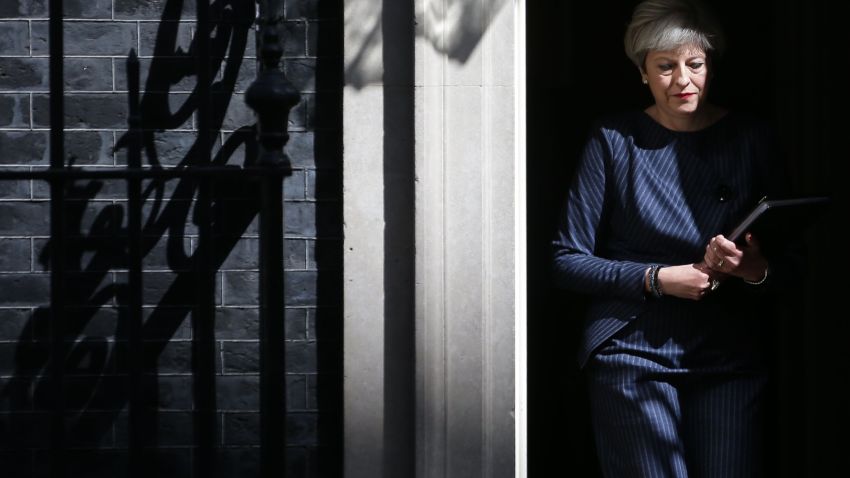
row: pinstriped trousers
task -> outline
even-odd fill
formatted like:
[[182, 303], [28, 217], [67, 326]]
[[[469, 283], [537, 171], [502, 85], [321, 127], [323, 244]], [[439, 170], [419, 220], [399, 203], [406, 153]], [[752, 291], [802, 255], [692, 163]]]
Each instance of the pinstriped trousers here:
[[746, 361], [728, 360], [735, 351], [724, 347], [725, 341], [714, 342], [710, 336], [718, 330], [700, 331], [692, 318], [680, 317], [655, 318], [640, 317], [601, 346], [590, 360], [586, 369], [594, 432], [601, 468], [606, 478], [753, 478], [762, 476], [762, 398], [767, 376], [757, 367], [750, 367]]

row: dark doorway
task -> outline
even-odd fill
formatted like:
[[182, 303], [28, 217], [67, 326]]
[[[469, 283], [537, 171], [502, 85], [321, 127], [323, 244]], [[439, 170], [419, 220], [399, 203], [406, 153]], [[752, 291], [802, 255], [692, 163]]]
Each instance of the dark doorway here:
[[[788, 298], [769, 333], [775, 336], [777, 378], [772, 394], [771, 421], [773, 442], [771, 477], [824, 477], [840, 469], [842, 452], [850, 443], [844, 432], [850, 424], [850, 414], [839, 391], [850, 384], [850, 357], [845, 356], [841, 341], [850, 334], [850, 322], [831, 310], [843, 311], [841, 286], [849, 262], [840, 246], [839, 219], [848, 212], [847, 155], [842, 143], [850, 100], [844, 92], [844, 80], [835, 73], [847, 52], [838, 16], [830, 13], [825, 0], [769, 2], [765, 0], [747, 2], [725, 0], [712, 2], [727, 31], [729, 51], [719, 66], [711, 95], [716, 103], [735, 109], [750, 111], [774, 121], [791, 174], [795, 193], [828, 193], [834, 198], [832, 212], [814, 228], [805, 232], [809, 252], [810, 272]], [[646, 107], [652, 102], [636, 70], [623, 53], [622, 36], [636, 0], [601, 0], [594, 2], [528, 2], [528, 151], [529, 389], [529, 472], [532, 477], [553, 475], [550, 470], [566, 470], [558, 475], [592, 478], [598, 475], [582, 381], [575, 362], [575, 349], [583, 313], [581, 298], [552, 288], [549, 279], [549, 245], [570, 177], [592, 120], [607, 113]]]

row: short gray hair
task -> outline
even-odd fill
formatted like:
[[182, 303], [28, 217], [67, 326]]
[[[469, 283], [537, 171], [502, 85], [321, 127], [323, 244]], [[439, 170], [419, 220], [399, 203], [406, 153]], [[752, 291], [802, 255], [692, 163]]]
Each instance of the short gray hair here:
[[626, 54], [637, 67], [643, 71], [647, 52], [671, 50], [686, 45], [694, 45], [703, 49], [707, 55], [717, 58], [722, 54], [725, 44], [723, 31], [716, 19], [704, 5], [695, 0], [645, 0], [636, 7], [626, 31], [624, 40]]

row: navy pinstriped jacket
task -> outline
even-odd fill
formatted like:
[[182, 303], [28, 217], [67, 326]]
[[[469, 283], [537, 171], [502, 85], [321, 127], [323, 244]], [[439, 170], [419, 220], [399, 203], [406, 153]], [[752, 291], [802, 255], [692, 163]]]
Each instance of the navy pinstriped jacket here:
[[[591, 296], [578, 359], [582, 367], [599, 345], [630, 321], [644, 314], [666, 314], [703, 315], [715, 321], [720, 315], [734, 321], [751, 312], [740, 309], [741, 294], [752, 294], [754, 287], [733, 278], [708, 299], [698, 302], [666, 297], [659, 300], [647, 298], [644, 292], [644, 272], [650, 264], [677, 265], [702, 261], [705, 247], [712, 236], [725, 232], [764, 195], [774, 191], [769, 132], [765, 124], [740, 113], [729, 113], [708, 128], [695, 132], [674, 132], [663, 127], [641, 110], [605, 119], [596, 124], [581, 156], [554, 244], [555, 285]], [[771, 262], [770, 283], [783, 274], [783, 266]]]

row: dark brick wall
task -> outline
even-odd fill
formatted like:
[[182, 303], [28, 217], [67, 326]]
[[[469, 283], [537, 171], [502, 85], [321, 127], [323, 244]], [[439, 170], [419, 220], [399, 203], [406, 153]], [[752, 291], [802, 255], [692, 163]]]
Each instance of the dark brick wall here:
[[[341, 15], [341, 0], [286, 0], [284, 69], [303, 97], [290, 116], [291, 139], [286, 150], [295, 170], [285, 181], [285, 267], [287, 391], [287, 477], [339, 477], [341, 450]], [[126, 60], [131, 48], [139, 52], [145, 146], [142, 162], [163, 167], [185, 166], [199, 162], [198, 109], [191, 94], [198, 89], [193, 44], [197, 0], [65, 0], [65, 162], [78, 166], [121, 169], [126, 163], [128, 84]], [[68, 355], [65, 362], [69, 477], [127, 476], [128, 457], [126, 305], [126, 185], [122, 182], [80, 180], [69, 185], [65, 193], [68, 279], [64, 287], [70, 304], [63, 314]], [[50, 192], [46, 182], [0, 180], [0, 476], [33, 478], [47, 475], [49, 390], [44, 379], [48, 357]], [[192, 263], [198, 241], [194, 202], [197, 186], [186, 180], [145, 181], [144, 235], [145, 399], [153, 417], [147, 441], [152, 447], [148, 477], [192, 476], [194, 461], [191, 310], [194, 303]], [[258, 477], [259, 409], [257, 188], [249, 183], [215, 187], [215, 255], [221, 263], [216, 279], [217, 477]], [[7, 171], [44, 167], [49, 164], [49, 55], [47, 0], [1, 0], [0, 5], [0, 169]], [[210, 0], [216, 26], [211, 47], [217, 69], [210, 115], [215, 141], [209, 152], [218, 163], [243, 164], [257, 153], [252, 137], [253, 114], [244, 104], [244, 93], [257, 72], [252, 0]]]

